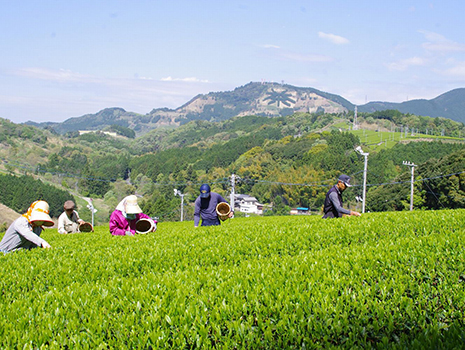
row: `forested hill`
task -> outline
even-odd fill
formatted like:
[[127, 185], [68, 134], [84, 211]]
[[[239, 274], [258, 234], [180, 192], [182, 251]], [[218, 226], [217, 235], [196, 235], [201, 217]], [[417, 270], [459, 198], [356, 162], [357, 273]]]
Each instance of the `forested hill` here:
[[[119, 108], [107, 108], [97, 113], [71, 118], [61, 123], [46, 122], [40, 123], [28, 122], [27, 124], [43, 128], [50, 128], [61, 134], [69, 132], [75, 133], [81, 130], [96, 130], [105, 131], [109, 128], [119, 127], [120, 131], [126, 128], [126, 134], [131, 132], [140, 136], [151, 130], [165, 126], [180, 126], [194, 120], [215, 121], [223, 121], [236, 116], [252, 115], [272, 117], [287, 116], [298, 112], [315, 113], [344, 113], [354, 110], [355, 105], [340, 96], [312, 88], [298, 87], [285, 84], [252, 82], [231, 91], [215, 92], [198, 95], [177, 109], [157, 108], [144, 115], [135, 113]], [[379, 102], [372, 102], [357, 107], [360, 112], [372, 112], [390, 109], [421, 116], [442, 117], [461, 122], [465, 122], [465, 89], [456, 89], [429, 100], [413, 100], [401, 103]]]
[[380, 102], [372, 102], [358, 107], [358, 110], [362, 112], [371, 112], [387, 110], [397, 110], [403, 113], [408, 113], [425, 116], [434, 117], [443, 117], [460, 122], [465, 123], [465, 88], [458, 88], [450, 91], [430, 100], [420, 99], [407, 101], [402, 103]]
[[[0, 171], [17, 175], [31, 175], [72, 193], [81, 206], [87, 203], [80, 197], [92, 197], [98, 210], [96, 222], [107, 223], [109, 213], [125, 195], [136, 193], [142, 197], [141, 204], [148, 214], [166, 220], [179, 220], [179, 198], [173, 196], [173, 187], [185, 194], [185, 219], [192, 219], [192, 202], [197, 197], [199, 183], [209, 183], [215, 191], [225, 196], [229, 195], [231, 174], [237, 174], [236, 192], [254, 196], [274, 214], [287, 214], [292, 207], [308, 207], [318, 214], [328, 186], [332, 184], [340, 173], [352, 175], [355, 186], [347, 192], [347, 206], [356, 207], [355, 197], [360, 195], [364, 159], [354, 150], [359, 144], [369, 154], [368, 193], [367, 208], [371, 211], [408, 209], [408, 168], [401, 163], [406, 160], [419, 165], [416, 175], [424, 179], [440, 177], [437, 181], [418, 184], [419, 194], [415, 205], [429, 210], [439, 203], [435, 198], [441, 198], [440, 205], [453, 208], [465, 206], [461, 198], [465, 198], [463, 169], [465, 128], [463, 124], [448, 119], [423, 117], [391, 110], [374, 113], [360, 113], [354, 130], [354, 113], [301, 113], [273, 118], [256, 116], [235, 117], [221, 122], [192, 121], [177, 128], [155, 129], [137, 138], [117, 137], [99, 132], [80, 135], [74, 134], [61, 135], [45, 130], [0, 119]], [[399, 178], [402, 183], [397, 190], [378, 190], [382, 184], [398, 183]], [[449, 177], [456, 172], [459, 177]]]

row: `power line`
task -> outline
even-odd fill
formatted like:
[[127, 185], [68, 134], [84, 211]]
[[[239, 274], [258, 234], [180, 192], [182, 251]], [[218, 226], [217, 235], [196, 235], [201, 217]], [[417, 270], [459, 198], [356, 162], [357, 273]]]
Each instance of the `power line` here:
[[430, 194], [431, 192], [439, 204], [441, 204], [441, 205], [444, 209], [445, 207], [443, 204], [432, 190], [430, 186], [429, 186], [427, 182], [425, 182], [426, 186], [430, 189]]

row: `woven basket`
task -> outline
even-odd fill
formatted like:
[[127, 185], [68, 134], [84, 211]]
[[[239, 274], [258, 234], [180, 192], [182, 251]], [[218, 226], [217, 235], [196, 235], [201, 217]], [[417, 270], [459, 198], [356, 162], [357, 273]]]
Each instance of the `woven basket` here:
[[79, 225], [79, 231], [82, 232], [93, 232], [93, 228], [91, 223], [87, 222], [84, 222]]
[[230, 205], [229, 204], [225, 202], [222, 202], [217, 205], [216, 210], [217, 213], [219, 218], [223, 221], [229, 218], [229, 215], [231, 211]]
[[136, 222], [136, 233], [141, 234], [145, 234], [150, 232], [154, 232], [156, 229], [156, 225], [154, 221], [150, 219], [144, 218], [142, 218]]

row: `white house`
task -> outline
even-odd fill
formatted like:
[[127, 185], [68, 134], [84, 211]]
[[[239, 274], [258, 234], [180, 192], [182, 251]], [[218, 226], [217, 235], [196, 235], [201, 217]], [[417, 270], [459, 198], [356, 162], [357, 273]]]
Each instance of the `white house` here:
[[310, 213], [309, 208], [299, 207], [298, 208], [294, 208], [290, 210], [290, 214], [293, 215], [309, 215]]
[[235, 197], [235, 201], [234, 206], [235, 210], [239, 210], [240, 212], [257, 214], [259, 215], [263, 214], [263, 204], [260, 204], [256, 198], [252, 196], [248, 195], [240, 194], [236, 194]]

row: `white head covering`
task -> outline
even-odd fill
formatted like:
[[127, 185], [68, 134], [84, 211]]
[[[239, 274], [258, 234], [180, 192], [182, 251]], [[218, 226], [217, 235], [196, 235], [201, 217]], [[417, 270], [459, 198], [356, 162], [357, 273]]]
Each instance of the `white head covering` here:
[[142, 209], [139, 206], [137, 202], [137, 198], [135, 195], [131, 195], [122, 199], [118, 205], [117, 204], [116, 210], [118, 210], [122, 212], [125, 217], [126, 215], [127, 214], [135, 214], [142, 213]]
[[43, 221], [43, 226], [47, 226], [50, 227], [54, 225], [53, 221], [49, 215], [49, 205], [46, 201], [38, 200], [31, 204], [27, 212], [21, 216], [25, 216], [30, 223], [34, 221]]

